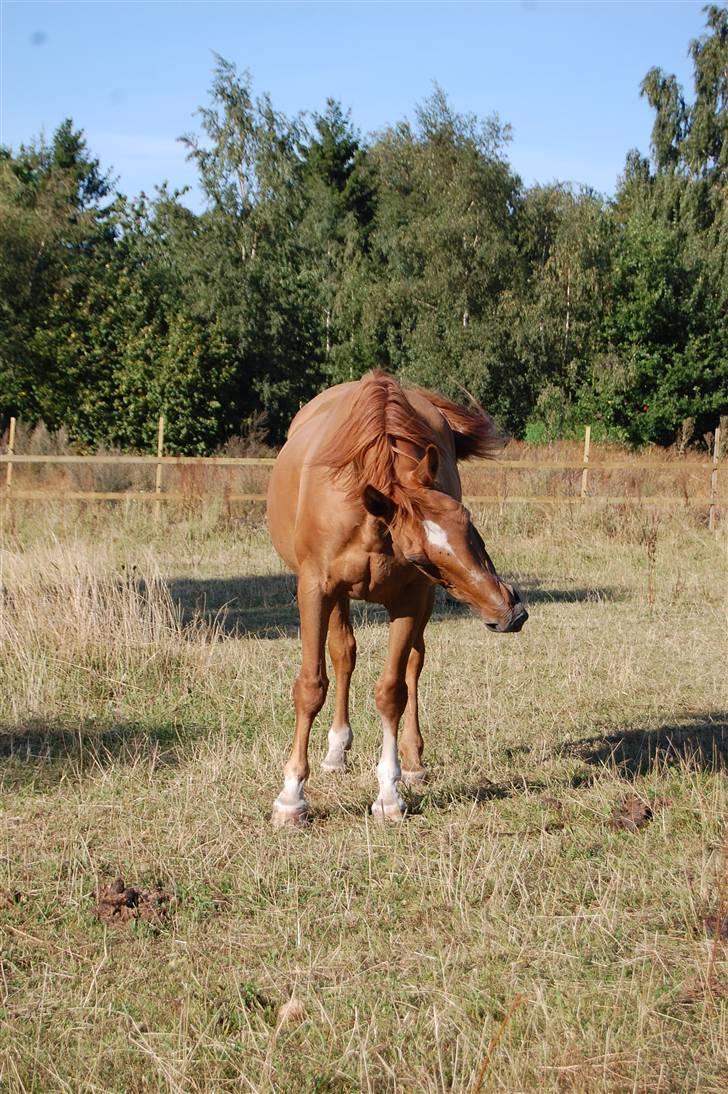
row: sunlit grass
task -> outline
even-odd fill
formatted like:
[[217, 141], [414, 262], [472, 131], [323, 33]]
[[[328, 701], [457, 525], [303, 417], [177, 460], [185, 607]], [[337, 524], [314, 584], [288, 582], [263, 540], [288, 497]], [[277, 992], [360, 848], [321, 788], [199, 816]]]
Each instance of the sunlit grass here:
[[[309, 795], [315, 824], [305, 834], [274, 833], [268, 820], [292, 734], [291, 688], [299, 656], [293, 586], [272, 552], [257, 516], [232, 523], [214, 508], [155, 526], [148, 514], [58, 507], [19, 509], [0, 541], [0, 764], [2, 855], [0, 866], [0, 1088], [11, 1090], [441, 1091], [482, 1090], [724, 1090], [728, 1044], [725, 951], [706, 932], [702, 917], [728, 907], [726, 859], [725, 535], [712, 536], [687, 514], [654, 518], [647, 511], [557, 512], [513, 508], [479, 514], [486, 541], [502, 574], [516, 578], [530, 600], [531, 620], [519, 636], [494, 636], [443, 598], [431, 623], [421, 693], [430, 780], [402, 826], [384, 828], [369, 817], [379, 733], [372, 695], [386, 647], [386, 628], [377, 609], [358, 610], [359, 659], [353, 690], [355, 745], [350, 774], [333, 779], [320, 773], [330, 699], [313, 736]], [[92, 915], [96, 886], [119, 876], [136, 885], [158, 881], [177, 898], [168, 925], [106, 929]], [[610, 813], [628, 793], [652, 804], [653, 820], [636, 834], [613, 829]], [[294, 995], [304, 1006], [304, 1021], [277, 1027], [277, 1009]]]

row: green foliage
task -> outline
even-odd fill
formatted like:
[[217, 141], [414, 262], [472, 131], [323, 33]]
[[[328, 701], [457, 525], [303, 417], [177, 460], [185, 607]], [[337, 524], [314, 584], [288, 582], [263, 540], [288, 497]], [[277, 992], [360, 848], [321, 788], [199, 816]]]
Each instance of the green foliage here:
[[183, 194], [164, 189], [132, 201], [118, 195], [69, 119], [50, 140], [0, 152], [0, 425], [12, 414], [66, 429], [75, 444], [151, 448], [160, 412], [167, 417], [167, 443], [179, 452], [207, 452], [264, 414], [272, 442], [279, 442], [298, 407], [327, 384], [355, 379], [374, 365], [456, 397], [469, 390], [511, 431], [534, 440], [577, 436], [589, 420], [596, 435], [629, 441], [670, 443], [687, 418], [699, 440], [728, 409], [728, 209], [725, 197], [728, 146], [728, 10], [709, 6], [705, 34], [691, 45], [695, 93], [690, 101], [674, 76], [653, 67], [640, 87], [654, 112], [651, 159], [630, 151], [613, 203], [590, 191], [557, 184], [524, 188], [507, 163], [508, 125], [457, 113], [437, 86], [411, 121], [401, 121], [365, 143], [341, 104], [329, 99], [322, 114], [285, 118], [266, 95], [256, 96], [250, 76], [217, 56], [208, 104], [199, 111], [200, 131], [182, 138], [198, 171], [206, 208], [199, 214], [186, 209]]
[[614, 229], [606, 204], [590, 190], [576, 191], [566, 186], [534, 187], [523, 198], [519, 215], [519, 252], [521, 256], [521, 279], [518, 291], [507, 298], [503, 311], [514, 345], [514, 355], [527, 376], [531, 400], [529, 424], [531, 437], [542, 432], [545, 440], [577, 435], [582, 420], [575, 404], [578, 393], [589, 378], [599, 343], [599, 333], [610, 303], [610, 276]]
[[711, 6], [705, 10], [711, 33], [690, 46], [694, 65], [695, 100], [687, 105], [677, 81], [653, 68], [641, 86], [656, 114], [652, 138], [654, 174], [637, 154], [631, 153], [613, 213], [618, 229], [612, 259], [612, 303], [601, 329], [604, 353], [601, 370], [595, 361], [590, 382], [582, 393], [582, 405], [598, 415], [608, 428], [635, 442], [671, 442], [681, 421], [695, 417], [698, 437], [713, 428], [728, 404], [728, 333], [725, 314], [728, 297], [728, 225], [724, 189], [728, 129], [726, 121], [728, 49], [728, 11]]
[[79, 307], [92, 272], [114, 248], [114, 205], [103, 207], [100, 203], [111, 192], [108, 178], [100, 174], [98, 161], [90, 157], [83, 135], [66, 120], [57, 130], [50, 145], [41, 142], [21, 149], [15, 157], [5, 148], [0, 156], [0, 397], [0, 407], [4, 413], [22, 412], [29, 420], [43, 417], [52, 425], [64, 421], [78, 385], [53, 355], [58, 328], [65, 326], [70, 337], [85, 319]]
[[371, 347], [369, 356], [410, 381], [436, 387], [451, 395], [461, 394], [460, 384], [484, 401], [509, 424], [517, 422], [523, 393], [518, 372], [498, 310], [504, 294], [512, 290], [516, 262], [515, 229], [518, 183], [503, 155], [510, 132], [494, 117], [484, 122], [455, 113], [438, 87], [418, 111], [415, 126], [405, 122], [384, 132], [369, 151], [377, 182], [377, 206], [369, 243], [367, 270], [371, 285], [362, 319]]

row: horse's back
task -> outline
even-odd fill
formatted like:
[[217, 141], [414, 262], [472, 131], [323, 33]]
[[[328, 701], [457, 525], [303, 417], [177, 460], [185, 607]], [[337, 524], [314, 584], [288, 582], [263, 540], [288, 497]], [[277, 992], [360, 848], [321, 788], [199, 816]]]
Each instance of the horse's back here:
[[286, 437], [290, 440], [299, 429], [309, 424], [313, 419], [325, 414], [330, 415], [335, 408], [338, 401], [348, 394], [352, 394], [358, 386], [357, 381], [339, 384], [325, 390], [313, 398], [298, 411], [292, 420]]
[[[298, 572], [299, 564], [295, 548], [296, 528], [302, 493], [306, 493], [304, 479], [310, 477], [311, 471], [321, 476], [322, 468], [308, 466], [320, 445], [343, 417], [347, 396], [352, 395], [358, 386], [357, 382], [347, 382], [325, 390], [300, 409], [291, 422], [287, 439], [274, 464], [268, 488], [267, 507], [268, 526], [274, 546], [286, 563], [294, 572]], [[308, 519], [322, 514], [310, 512]]]

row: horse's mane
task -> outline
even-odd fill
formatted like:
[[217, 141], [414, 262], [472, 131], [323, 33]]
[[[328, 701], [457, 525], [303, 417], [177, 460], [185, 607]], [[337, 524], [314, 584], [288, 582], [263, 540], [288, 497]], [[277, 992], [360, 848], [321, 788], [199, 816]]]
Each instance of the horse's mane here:
[[[411, 486], [405, 487], [397, 477], [394, 451], [398, 442], [407, 441], [425, 451], [430, 444], [442, 449], [433, 428], [415, 411], [399, 383], [381, 370], [373, 370], [363, 376], [350, 404], [346, 420], [323, 445], [316, 455], [315, 463], [329, 466], [336, 476], [343, 479], [350, 496], [359, 495], [366, 484], [370, 484], [390, 498], [404, 515], [420, 515], [417, 497]], [[457, 459], [467, 459], [475, 456], [492, 457], [503, 443], [492, 421], [477, 404], [468, 409], [426, 389], [412, 388], [413, 392], [426, 399], [440, 412], [452, 431]]]
[[455, 446], [456, 460], [462, 461], [474, 458], [492, 459], [496, 457], [504, 446], [506, 438], [498, 429], [493, 420], [471, 396], [471, 407], [464, 407], [435, 392], [422, 388], [414, 387], [409, 389], [427, 400], [442, 414], [452, 431]]

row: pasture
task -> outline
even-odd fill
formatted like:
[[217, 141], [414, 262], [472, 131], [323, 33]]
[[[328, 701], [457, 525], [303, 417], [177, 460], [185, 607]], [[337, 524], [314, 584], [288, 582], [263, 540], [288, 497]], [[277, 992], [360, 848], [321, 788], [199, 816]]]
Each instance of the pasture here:
[[[299, 662], [294, 587], [270, 548], [258, 509], [232, 520], [221, 505], [164, 514], [158, 524], [139, 506], [18, 505], [13, 529], [5, 521], [0, 538], [0, 1089], [11, 1091], [723, 1091], [728, 1083], [728, 861], [726, 850], [725, 528], [711, 536], [696, 513], [626, 508], [488, 508], [476, 517], [501, 576], [517, 581], [529, 600], [530, 620], [520, 635], [495, 635], [443, 596], [429, 627], [420, 702], [430, 780], [421, 792], [405, 791], [412, 811], [401, 825], [383, 825], [368, 816], [380, 735], [372, 694], [388, 635], [376, 608], [356, 610], [359, 659], [351, 693], [355, 742], [348, 776], [326, 776], [316, 768], [325, 751], [331, 694], [312, 734], [311, 829], [302, 833], [272, 830], [269, 820], [292, 733], [291, 685]], [[97, 905], [97, 890], [121, 877], [130, 886], [165, 894], [151, 912], [117, 926]]]

